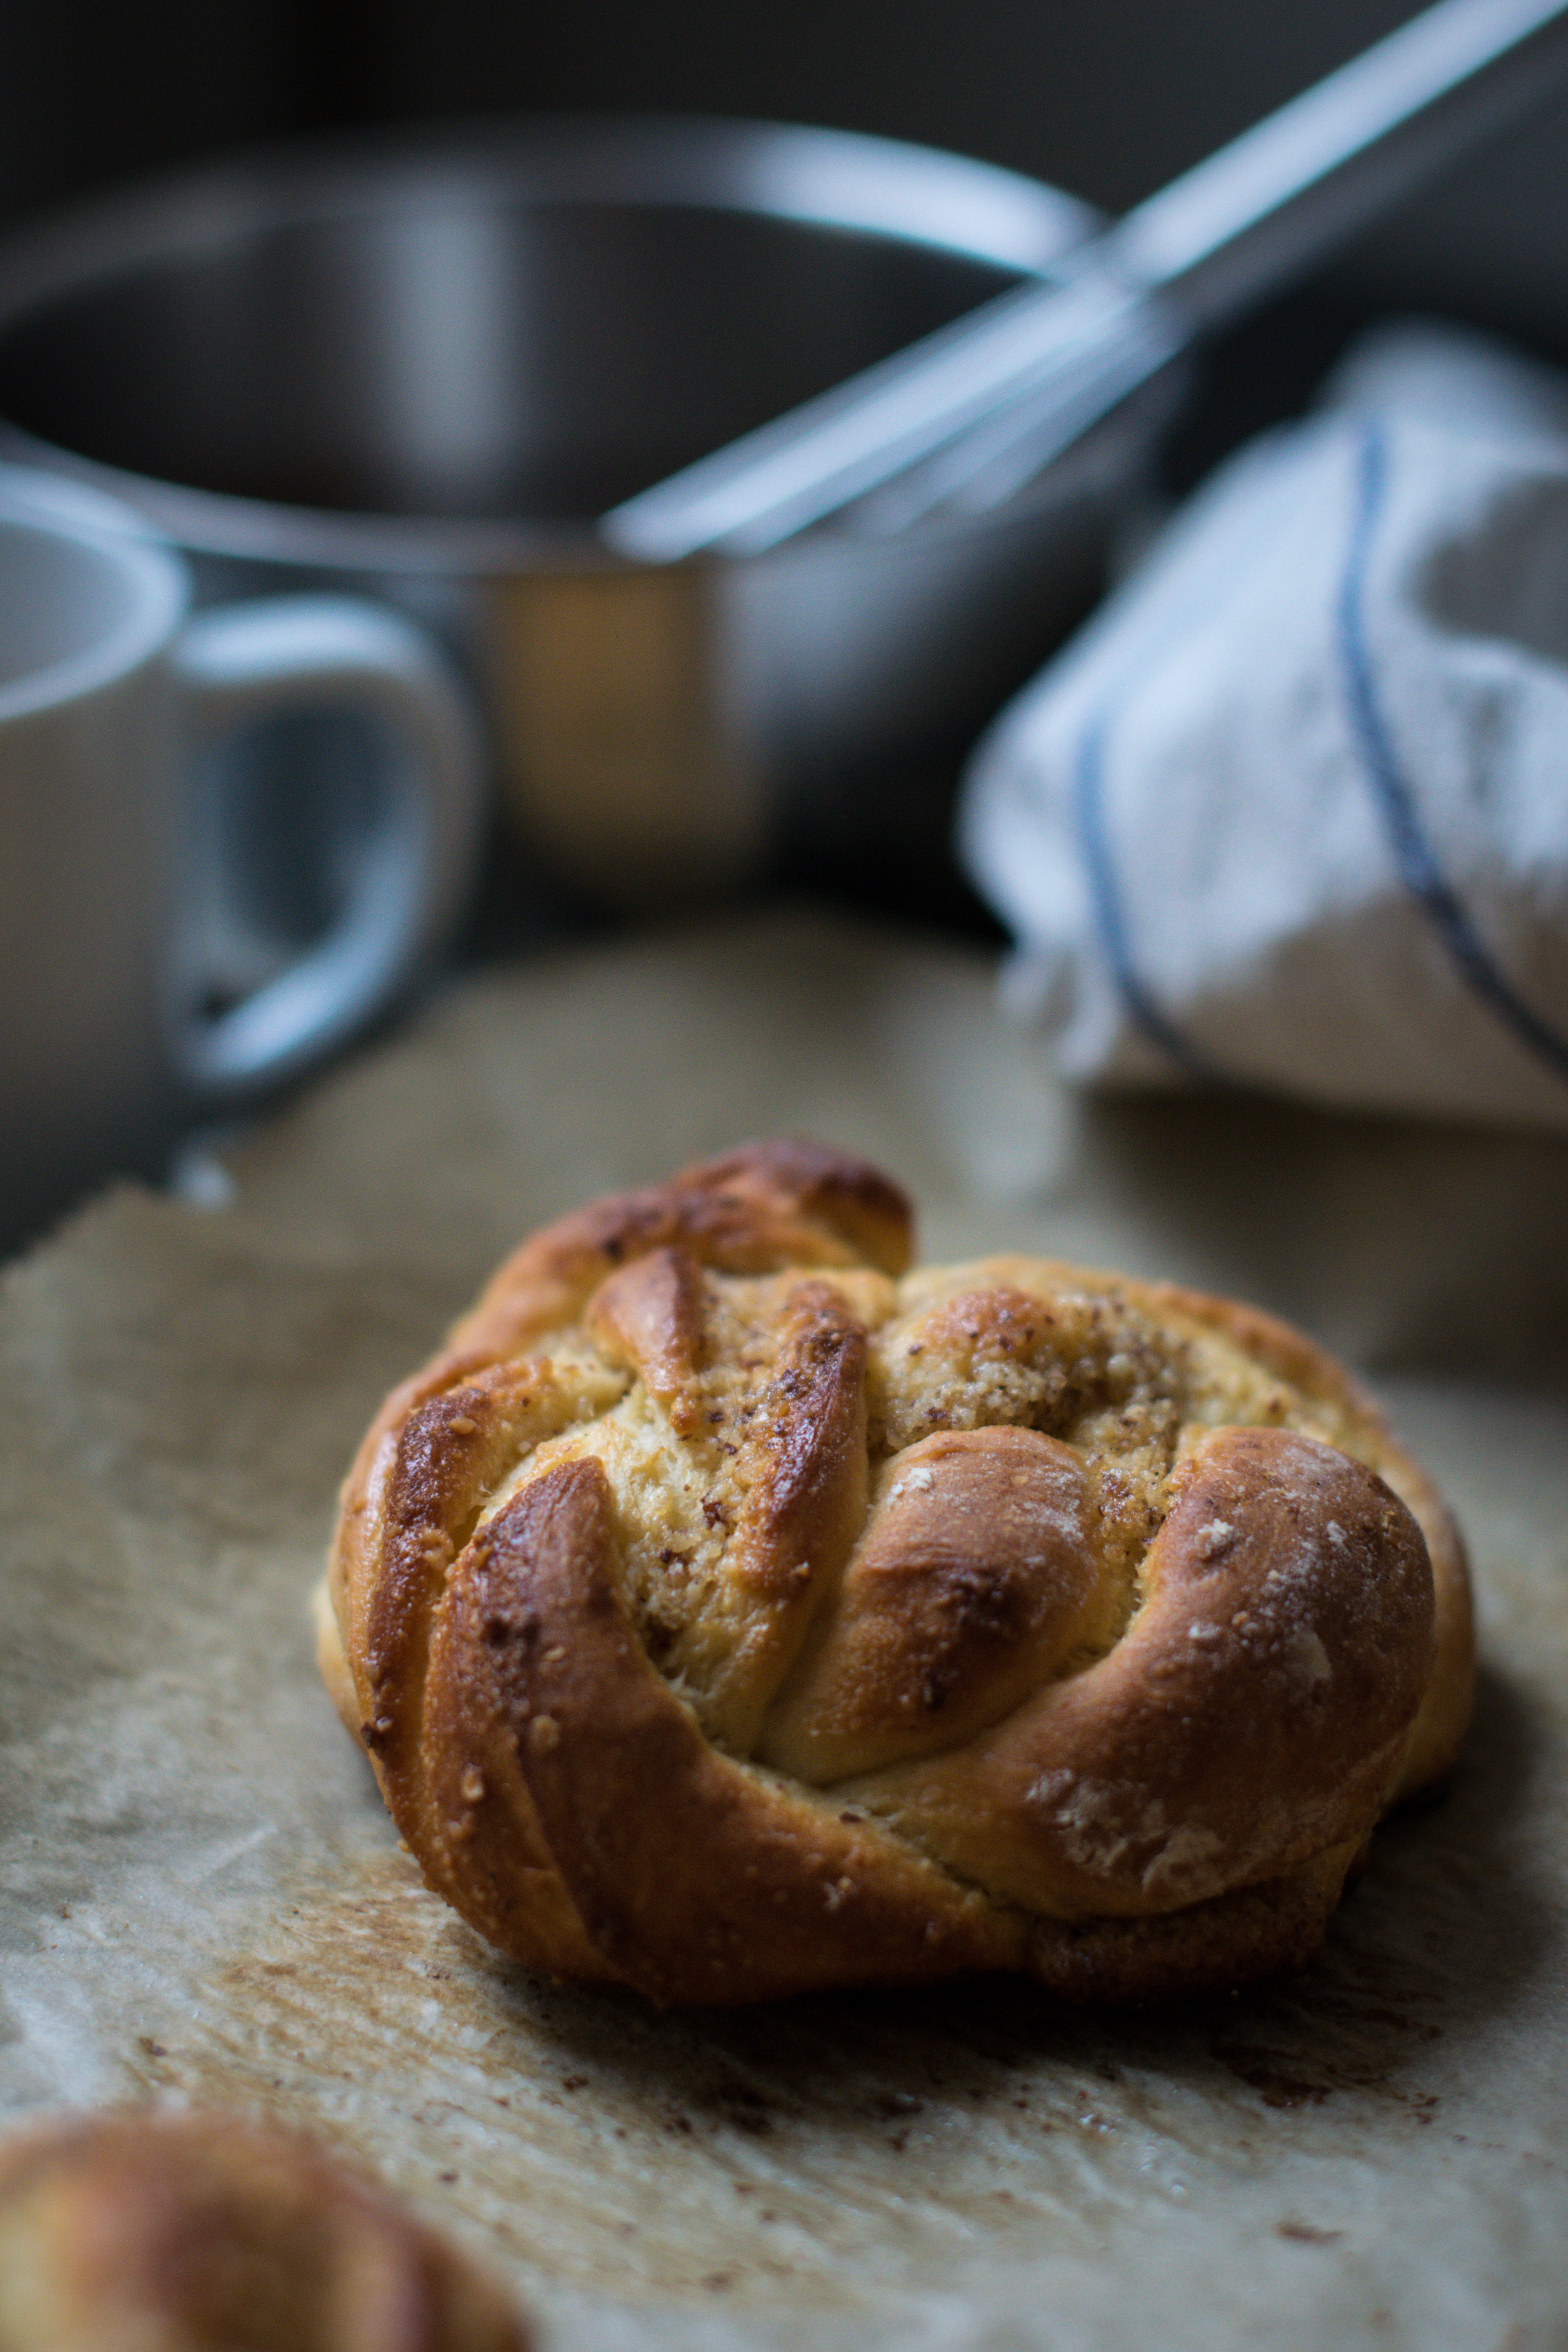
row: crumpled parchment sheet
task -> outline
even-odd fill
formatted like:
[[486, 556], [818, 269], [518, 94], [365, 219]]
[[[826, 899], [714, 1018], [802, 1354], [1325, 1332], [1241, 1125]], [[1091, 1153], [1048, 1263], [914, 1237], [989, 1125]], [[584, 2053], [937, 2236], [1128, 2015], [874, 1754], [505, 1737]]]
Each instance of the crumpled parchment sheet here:
[[[1542, 2352], [1568, 2344], [1568, 1410], [1563, 1387], [1568, 1149], [1536, 1140], [1358, 1123], [1243, 1104], [1075, 1104], [996, 1019], [984, 957], [823, 919], [777, 919], [544, 960], [455, 992], [412, 1034], [334, 1077], [228, 1156], [235, 1197], [215, 1213], [125, 1190], [93, 1206], [0, 1286], [0, 2096], [8, 2111], [155, 2095], [279, 2112], [361, 2158], [517, 2280], [561, 2352], [638, 2346], [884, 2347], [1363, 2347]], [[1361, 1359], [1446, 1484], [1473, 1540], [1486, 1654], [1477, 1728], [1453, 1791], [1431, 1811], [1387, 1827], [1319, 1966], [1274, 1990], [1163, 2014], [1075, 2016], [1025, 1986], [986, 1980], [924, 1996], [821, 1998], [733, 2015], [660, 2016], [627, 1995], [556, 1988], [502, 1965], [421, 1886], [315, 1679], [304, 1612], [345, 1462], [367, 1415], [524, 1227], [574, 1202], [757, 1132], [813, 1132], [878, 1155], [922, 1196], [926, 1255], [1023, 1246], [1248, 1291]]]

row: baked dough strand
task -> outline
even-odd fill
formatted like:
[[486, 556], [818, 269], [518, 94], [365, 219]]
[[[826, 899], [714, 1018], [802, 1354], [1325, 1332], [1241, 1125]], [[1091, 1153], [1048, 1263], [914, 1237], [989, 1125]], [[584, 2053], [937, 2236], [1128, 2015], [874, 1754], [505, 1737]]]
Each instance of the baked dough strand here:
[[626, 1981], [658, 2001], [738, 2001], [831, 1984], [917, 1982], [980, 1968], [1024, 1968], [1070, 1998], [1132, 1998], [1237, 1980], [1308, 1958], [1386, 1806], [1449, 1770], [1468, 1717], [1473, 1660], [1464, 1554], [1443, 1503], [1354, 1381], [1308, 1339], [1249, 1308], [1175, 1288], [1020, 1256], [910, 1272], [908, 1204], [881, 1172], [815, 1145], [748, 1147], [564, 1218], [515, 1252], [438, 1355], [387, 1400], [350, 1475], [319, 1620], [325, 1676], [428, 1881], [500, 1949], [559, 1974]]

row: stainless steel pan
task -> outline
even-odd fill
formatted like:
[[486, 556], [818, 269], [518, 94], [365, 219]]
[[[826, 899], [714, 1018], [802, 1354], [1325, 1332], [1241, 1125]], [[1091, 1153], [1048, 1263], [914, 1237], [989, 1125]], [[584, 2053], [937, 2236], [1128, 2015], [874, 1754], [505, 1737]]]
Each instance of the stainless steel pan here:
[[725, 889], [758, 872], [775, 837], [805, 811], [849, 811], [866, 779], [971, 733], [1051, 644], [1090, 591], [1109, 526], [1150, 444], [1151, 408], [1126, 413], [1016, 501], [881, 541], [836, 526], [766, 555], [645, 566], [606, 553], [594, 526], [606, 506], [1025, 278], [1048, 278], [1098, 223], [1088, 208], [1050, 188], [975, 163], [876, 140], [768, 125], [670, 121], [560, 124], [371, 152], [301, 153], [211, 170], [31, 231], [0, 252], [0, 454], [86, 477], [142, 510], [192, 556], [203, 596], [335, 583], [385, 596], [443, 630], [481, 691], [505, 807], [549, 877], [605, 902], [636, 903]]

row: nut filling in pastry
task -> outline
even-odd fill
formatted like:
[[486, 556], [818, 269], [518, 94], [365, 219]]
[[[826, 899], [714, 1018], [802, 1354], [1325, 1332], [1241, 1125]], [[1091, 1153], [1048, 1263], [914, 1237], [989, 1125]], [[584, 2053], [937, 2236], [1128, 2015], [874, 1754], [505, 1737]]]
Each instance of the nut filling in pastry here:
[[908, 1272], [911, 1218], [899, 1189], [866, 1163], [802, 1144], [756, 1145], [563, 1218], [521, 1245], [431, 1363], [387, 1400], [351, 1473], [320, 1614], [323, 1673], [430, 1885], [502, 1951], [563, 1976], [626, 1981], [658, 2001], [732, 2002], [835, 1984], [923, 1982], [973, 1969], [1023, 1969], [1069, 1998], [1125, 1999], [1237, 1982], [1309, 1958], [1384, 1810], [1448, 1770], [1469, 1714], [1472, 1647], [1463, 1553], [1441, 1500], [1350, 1377], [1305, 1339], [1244, 1306], [1023, 1256]]

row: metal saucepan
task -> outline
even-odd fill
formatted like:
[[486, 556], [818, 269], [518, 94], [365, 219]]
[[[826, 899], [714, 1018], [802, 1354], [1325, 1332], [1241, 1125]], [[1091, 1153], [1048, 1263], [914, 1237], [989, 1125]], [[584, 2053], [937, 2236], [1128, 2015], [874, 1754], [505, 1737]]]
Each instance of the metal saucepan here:
[[1045, 278], [1098, 224], [1089, 209], [1050, 187], [973, 162], [872, 139], [769, 125], [669, 121], [553, 124], [391, 149], [268, 158], [207, 171], [13, 237], [0, 256], [0, 455], [84, 477], [141, 509], [193, 559], [201, 598], [333, 583], [395, 602], [443, 632], [480, 690], [505, 809], [544, 872], [569, 891], [623, 905], [716, 890], [752, 877], [802, 813], [850, 812], [858, 784], [965, 739], [1050, 646], [1092, 591], [1110, 524], [1151, 445], [1152, 408], [1125, 412], [1014, 502], [882, 540], [832, 527], [767, 555], [644, 567], [606, 554], [593, 520], [622, 498], [1026, 278]]

